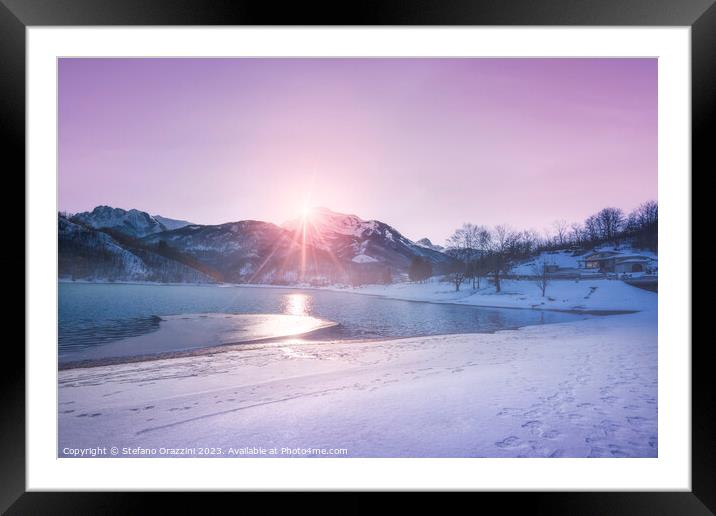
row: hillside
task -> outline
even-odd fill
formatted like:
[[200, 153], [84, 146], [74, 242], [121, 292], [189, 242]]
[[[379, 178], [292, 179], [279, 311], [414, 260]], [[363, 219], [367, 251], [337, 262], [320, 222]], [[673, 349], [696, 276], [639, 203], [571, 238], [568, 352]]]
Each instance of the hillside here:
[[121, 238], [121, 234], [112, 236], [110, 233], [87, 226], [79, 222], [73, 222], [60, 215], [58, 219], [58, 274], [60, 279], [95, 281], [144, 281], [170, 283], [188, 282], [192, 283], [213, 282], [212, 278], [195, 268], [137, 245], [132, 245], [128, 239]]
[[128, 281], [201, 281], [208, 280], [236, 283], [306, 284], [343, 284], [385, 283], [405, 274], [412, 260], [419, 256], [430, 262], [436, 275], [446, 271], [455, 260], [437, 249], [414, 243], [387, 223], [334, 212], [325, 208], [317, 208], [302, 218], [287, 222], [281, 226], [267, 222], [247, 220], [216, 225], [199, 225], [138, 211], [100, 206], [89, 212], [80, 213], [68, 219], [61, 217], [60, 246], [61, 277], [79, 277], [84, 279]]

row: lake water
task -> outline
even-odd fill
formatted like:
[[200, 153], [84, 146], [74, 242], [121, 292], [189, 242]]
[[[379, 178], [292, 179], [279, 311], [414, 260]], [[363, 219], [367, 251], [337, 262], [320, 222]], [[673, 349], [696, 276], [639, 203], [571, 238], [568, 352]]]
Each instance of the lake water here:
[[461, 333], [481, 333], [530, 325], [573, 321], [587, 317], [571, 313], [475, 307], [462, 305], [403, 301], [334, 291], [274, 288], [117, 284], [59, 283], [59, 360], [61, 364], [81, 360], [94, 360], [188, 350], [225, 344], [293, 338], [306, 341], [392, 338]]

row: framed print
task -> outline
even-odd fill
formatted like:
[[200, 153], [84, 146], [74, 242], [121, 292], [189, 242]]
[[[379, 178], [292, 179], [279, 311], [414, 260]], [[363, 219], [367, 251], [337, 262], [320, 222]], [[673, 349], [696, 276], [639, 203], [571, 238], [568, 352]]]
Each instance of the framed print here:
[[[213, 9], [187, 2], [166, 7], [5, 1], [3, 8], [3, 109], [10, 149], [26, 172], [25, 350], [11, 349], [6, 420], [3, 424], [4, 506], [10, 513], [45, 512], [49, 504], [74, 513], [108, 501], [81, 491], [551, 491], [522, 500], [533, 507], [574, 512], [599, 510], [706, 513], [713, 508], [713, 427], [705, 422], [713, 387], [703, 349], [691, 341], [691, 171], [708, 160], [706, 130], [713, 118], [715, 8], [708, 2], [690, 2], [676, 10], [634, 1], [630, 10], [606, 3], [500, 10], [487, 3], [413, 9], [388, 5], [345, 19], [327, 10], [269, 13], [245, 4]], [[116, 494], [120, 511], [135, 512], [134, 493]]]

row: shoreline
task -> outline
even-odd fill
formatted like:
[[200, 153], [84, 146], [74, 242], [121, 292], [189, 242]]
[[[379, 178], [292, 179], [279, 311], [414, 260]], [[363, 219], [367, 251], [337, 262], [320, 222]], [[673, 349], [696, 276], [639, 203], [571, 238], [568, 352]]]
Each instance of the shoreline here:
[[78, 448], [110, 441], [116, 446], [169, 447], [204, 446], [212, 447], [271, 446], [348, 448], [350, 457], [653, 457], [658, 455], [656, 390], [657, 338], [656, 312], [648, 312], [496, 331], [490, 334], [466, 334], [345, 343], [338, 346], [315, 344], [264, 346], [247, 353], [232, 351], [217, 354], [59, 371], [59, 457], [64, 448]]
[[[632, 314], [651, 309], [656, 307], [636, 307], [632, 309], [602, 309], [588, 308], [584, 309], [531, 306], [507, 306], [496, 304], [485, 304], [482, 299], [465, 302], [464, 300], [474, 295], [476, 291], [449, 292], [450, 295], [462, 294], [461, 299], [433, 299], [407, 298], [389, 291], [402, 287], [426, 290], [441, 286], [442, 283], [415, 284], [411, 283], [403, 283], [386, 286], [369, 286], [364, 290], [360, 288], [328, 288], [304, 286], [299, 287], [264, 285], [224, 284], [223, 288], [257, 288], [282, 289], [288, 291], [323, 291], [343, 293], [408, 302], [442, 304], [490, 309], [532, 310], [539, 312], [554, 312], [597, 317]], [[60, 363], [58, 358], [58, 371], [77, 369], [86, 369], [111, 365], [157, 361], [222, 353], [234, 351], [241, 352], [255, 349], [259, 346], [279, 346], [292, 339], [301, 338], [301, 336], [288, 336], [279, 337], [271, 336], [242, 342], [219, 344], [193, 349], [139, 355], [73, 360]], [[369, 339], [349, 339], [320, 341], [308, 340], [300, 345], [317, 344], [325, 344], [342, 345], [354, 343], [383, 341], [387, 342], [415, 338], [429, 338], [435, 335], [415, 335], [394, 337], [377, 337]], [[495, 331], [512, 330], [533, 326], [543, 325], [528, 325], [511, 327], [476, 333], [445, 333], [440, 335], [474, 335], [489, 334]], [[656, 303], [656, 293], [646, 293], [647, 299]], [[182, 286], [219, 286], [211, 284], [178, 284]], [[370, 292], [371, 288], [383, 288], [387, 293]], [[519, 294], [505, 292], [504, 294], [487, 294], [494, 295], [514, 296]], [[326, 328], [322, 327], [311, 331], [306, 336]], [[150, 283], [128, 283], [141, 285], [156, 286]], [[574, 280], [560, 280], [568, 284], [573, 284]], [[105, 285], [115, 283], [98, 283], [90, 282], [89, 284]], [[158, 284], [158, 286], [178, 286], [175, 284]], [[328, 326], [333, 327], [340, 325], [336, 323]]]
[[[208, 283], [163, 283], [141, 282], [106, 282], [86, 281], [58, 280], [58, 283], [67, 284], [102, 285], [170, 286], [205, 287], [225, 288], [272, 289], [298, 291], [322, 291], [353, 294], [408, 302], [443, 304], [462, 306], [472, 306], [482, 308], [546, 311], [599, 316], [620, 315], [635, 313], [643, 310], [635, 308], [566, 308], [543, 307], [539, 305], [522, 306], [460, 302], [459, 300], [421, 299], [394, 296], [371, 292], [359, 291], [362, 287], [324, 287], [254, 284]], [[416, 285], [416, 283], [404, 282], [387, 285], [387, 288], [404, 285]], [[554, 282], [564, 282], [573, 283], [575, 280], [554, 280]], [[493, 293], [488, 295], [513, 295], [513, 293]], [[510, 280], [515, 282], [530, 283], [529, 280]], [[464, 297], [469, 297], [481, 291], [479, 289]], [[385, 285], [366, 285], [365, 287], [383, 287]], [[618, 280], [603, 280], [598, 281], [622, 281]], [[458, 293], [468, 292], [465, 290]]]
[[[332, 321], [325, 321], [325, 325], [316, 328], [304, 333], [294, 335], [272, 336], [258, 338], [254, 339], [183, 350], [160, 352], [152, 354], [119, 356], [93, 359], [86, 359], [62, 363], [58, 363], [58, 371], [77, 369], [86, 369], [107, 366], [168, 360], [208, 355], [212, 355], [227, 352], [238, 352], [262, 349], [271, 344], [279, 345], [287, 343], [295, 339], [300, 339], [313, 333], [339, 326], [340, 323]], [[372, 339], [363, 339], [365, 340], [325, 341], [326, 344], [335, 344], [357, 342], [368, 342]], [[322, 344], [324, 341], [307, 341], [306, 344]], [[372, 340], [386, 340], [381, 338]]]

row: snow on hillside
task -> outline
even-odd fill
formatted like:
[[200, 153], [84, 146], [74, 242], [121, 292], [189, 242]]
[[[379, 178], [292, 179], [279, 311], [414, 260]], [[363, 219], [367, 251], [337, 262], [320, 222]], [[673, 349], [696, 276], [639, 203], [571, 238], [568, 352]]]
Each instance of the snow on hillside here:
[[111, 235], [71, 221], [61, 215], [58, 219], [58, 278], [62, 280], [113, 281], [183, 282], [200, 283], [213, 282], [212, 278], [186, 265], [141, 248], [127, 249]]
[[419, 240], [414, 243], [418, 245], [420, 245], [419, 246], [441, 252], [445, 251], [444, 247], [439, 245], [433, 244], [430, 239], [426, 238], [423, 238]]
[[570, 251], [561, 250], [561, 251], [550, 252], [544, 251], [538, 255], [516, 265], [511, 269], [510, 273], [520, 275], [530, 275], [534, 274], [534, 265], [538, 263], [544, 263], [550, 265], [556, 265], [561, 269], [565, 268], [570, 269], [579, 267], [579, 259], [585, 255], [576, 256]]
[[304, 226], [307, 241], [316, 247], [330, 249], [329, 241], [339, 236], [346, 236], [358, 239], [364, 239], [377, 234], [391, 242], [400, 242], [408, 246], [415, 246], [415, 243], [399, 234], [396, 230], [387, 224], [374, 220], [365, 220], [355, 215], [338, 213], [322, 207], [318, 207], [311, 210], [307, 217], [297, 219], [284, 223], [283, 227], [298, 234], [303, 238]]
[[126, 210], [119, 208], [114, 208], [107, 206], [98, 206], [90, 212], [79, 213], [73, 216], [71, 220], [79, 222], [96, 229], [105, 228], [115, 229], [133, 237], [141, 237], [166, 230], [167, 228], [152, 216], [145, 212], [134, 209]]
[[355, 256], [352, 260], [353, 262], [358, 263], [374, 263], [379, 261], [370, 256], [364, 254], [360, 254]]
[[431, 248], [419, 245], [402, 235], [398, 230], [383, 222], [375, 220], [365, 220], [355, 215], [338, 213], [325, 208], [314, 208], [306, 216], [284, 223], [282, 227], [292, 233], [296, 241], [328, 252], [337, 259], [357, 263], [368, 263], [379, 262], [394, 270], [406, 270], [413, 257], [422, 256], [439, 268], [450, 262], [451, 258]]
[[305, 224], [309, 236], [315, 235], [320, 236], [345, 235], [357, 237], [361, 237], [367, 232], [375, 230], [377, 226], [376, 221], [366, 221], [355, 215], [338, 213], [322, 207], [312, 208], [306, 218], [300, 218], [289, 221], [283, 224], [283, 227], [291, 231], [302, 233]]
[[161, 224], [168, 230], [172, 230], [181, 228], [187, 226], [193, 225], [191, 222], [183, 220], [173, 219], [165, 217], [159, 215], [155, 215], [152, 217]]
[[[70, 278], [77, 277], [90, 280], [105, 279], [114, 275], [129, 280], [143, 280], [147, 278], [150, 272], [143, 261], [138, 257], [125, 249], [111, 237], [104, 233], [95, 231], [69, 221], [63, 217], [58, 217], [58, 243], [59, 247], [58, 274], [60, 278]], [[88, 257], [96, 259], [93, 267], [87, 267]]]
[[[622, 246], [618, 247], [610, 246], [600, 246], [591, 251], [576, 253], [570, 250], [544, 251], [536, 256], [517, 264], [511, 269], [510, 273], [517, 275], [535, 275], [535, 264], [556, 265], [560, 270], [569, 269], [579, 269], [580, 265], [579, 261], [591, 254], [601, 252], [615, 252], [617, 257], [625, 257], [637, 255], [650, 258], [654, 264], [655, 269], [658, 262], [658, 258], [657, 254], [649, 250], [643, 249], [636, 249], [629, 246]], [[579, 272], [585, 274], [590, 272], [582, 268]]]

